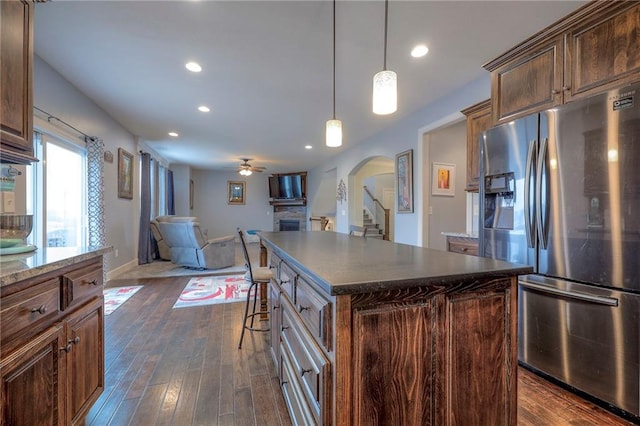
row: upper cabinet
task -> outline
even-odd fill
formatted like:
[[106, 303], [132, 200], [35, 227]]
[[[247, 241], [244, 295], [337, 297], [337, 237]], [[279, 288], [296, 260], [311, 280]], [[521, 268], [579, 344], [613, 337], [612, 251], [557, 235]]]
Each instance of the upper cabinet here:
[[612, 88], [640, 80], [640, 1], [595, 1], [588, 4], [520, 44], [484, 66], [491, 74], [492, 122], [497, 124], [546, 109]]
[[2, 106], [0, 113], [0, 162], [5, 163], [28, 164], [34, 161], [32, 140], [33, 128], [32, 122], [33, 110], [32, 70], [33, 64], [33, 17], [34, 3], [26, 0], [0, 1], [0, 55], [0, 91]]
[[466, 191], [475, 192], [479, 191], [479, 139], [482, 133], [491, 127], [491, 101], [487, 100], [471, 106], [461, 111], [466, 117], [467, 145]]

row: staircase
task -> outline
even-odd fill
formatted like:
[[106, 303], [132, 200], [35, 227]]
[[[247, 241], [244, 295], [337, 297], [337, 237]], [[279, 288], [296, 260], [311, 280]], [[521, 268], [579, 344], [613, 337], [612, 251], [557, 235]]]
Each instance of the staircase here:
[[367, 212], [363, 208], [363, 226], [367, 228], [365, 234], [366, 238], [378, 238], [383, 239], [384, 234], [384, 230], [377, 223], [373, 223], [373, 221]]

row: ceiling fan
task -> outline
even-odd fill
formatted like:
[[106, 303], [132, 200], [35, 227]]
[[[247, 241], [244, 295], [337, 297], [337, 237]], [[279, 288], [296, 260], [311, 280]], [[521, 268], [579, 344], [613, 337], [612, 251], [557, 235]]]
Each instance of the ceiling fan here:
[[244, 176], [248, 176], [250, 175], [254, 172], [262, 172], [267, 168], [263, 167], [255, 167], [251, 165], [248, 161], [252, 160], [248, 158], [240, 158], [243, 162], [238, 168], [237, 170], [240, 174]]

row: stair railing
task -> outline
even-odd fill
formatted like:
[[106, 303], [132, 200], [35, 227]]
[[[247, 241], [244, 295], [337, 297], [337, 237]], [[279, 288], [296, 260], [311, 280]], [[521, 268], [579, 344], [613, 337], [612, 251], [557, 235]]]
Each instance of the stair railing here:
[[376, 205], [384, 212], [384, 227], [383, 240], [389, 240], [390, 209], [384, 207], [380, 201], [370, 192], [366, 186], [363, 186], [364, 191], [370, 198], [374, 203]]

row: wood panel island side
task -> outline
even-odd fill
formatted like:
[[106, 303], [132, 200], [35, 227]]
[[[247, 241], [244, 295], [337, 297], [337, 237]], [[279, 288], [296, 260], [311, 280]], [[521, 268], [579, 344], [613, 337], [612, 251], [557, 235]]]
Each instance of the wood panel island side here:
[[294, 424], [351, 425], [393, 424], [412, 425], [516, 425], [517, 395], [517, 275], [531, 273], [532, 269], [526, 266], [330, 232], [261, 232], [261, 261], [275, 272], [269, 291], [271, 349], [286, 402]]

